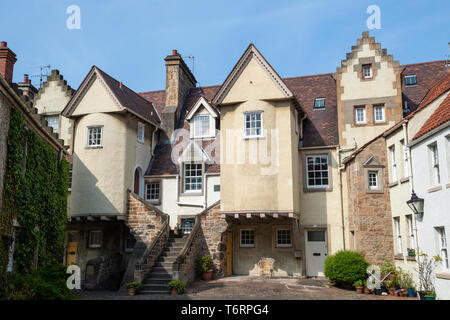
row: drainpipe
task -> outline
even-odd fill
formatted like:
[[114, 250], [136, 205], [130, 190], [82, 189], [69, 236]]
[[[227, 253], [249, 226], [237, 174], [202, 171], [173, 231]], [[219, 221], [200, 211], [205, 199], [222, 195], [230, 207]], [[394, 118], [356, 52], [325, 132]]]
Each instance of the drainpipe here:
[[206, 171], [205, 169], [204, 178], [204, 209], [208, 208], [207, 207], [207, 178]]

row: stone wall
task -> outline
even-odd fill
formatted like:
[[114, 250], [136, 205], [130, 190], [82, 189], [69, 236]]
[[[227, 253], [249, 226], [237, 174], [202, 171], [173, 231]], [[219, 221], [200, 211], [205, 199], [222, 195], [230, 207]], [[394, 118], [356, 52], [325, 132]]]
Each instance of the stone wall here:
[[[361, 152], [356, 155], [354, 159], [347, 163], [346, 171], [348, 190], [349, 216], [349, 231], [354, 233], [353, 245], [350, 249], [362, 252], [365, 257], [370, 263], [377, 264], [381, 263], [386, 259], [392, 262], [394, 258], [393, 241], [392, 221], [388, 183], [388, 166], [386, 150], [386, 143], [384, 137], [379, 137], [364, 148]], [[373, 192], [367, 190], [367, 165], [371, 165], [380, 170], [379, 179], [381, 186], [380, 190]], [[368, 164], [368, 159], [371, 164]]]
[[3, 183], [4, 175], [6, 167], [7, 141], [9, 129], [10, 113], [10, 108], [7, 104], [7, 100], [0, 94], [0, 213], [2, 206], [3, 187]]

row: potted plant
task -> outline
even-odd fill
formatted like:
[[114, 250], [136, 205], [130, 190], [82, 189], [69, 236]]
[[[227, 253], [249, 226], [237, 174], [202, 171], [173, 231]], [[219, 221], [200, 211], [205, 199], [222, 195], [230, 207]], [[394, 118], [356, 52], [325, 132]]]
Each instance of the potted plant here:
[[[416, 296], [415, 295], [415, 289], [413, 277], [411, 273], [407, 272], [401, 272], [401, 286], [407, 294], [407, 296], [412, 297]], [[405, 293], [404, 296], [406, 296]]]
[[416, 255], [415, 250], [416, 249], [408, 248], [407, 247], [408, 256], [413, 257]]
[[422, 253], [418, 255], [417, 264], [418, 262], [418, 270], [417, 270], [419, 277], [420, 289], [421, 289], [418, 293], [421, 300], [435, 300], [435, 294], [433, 280], [433, 274], [434, 270], [437, 266], [437, 263], [442, 260], [438, 254], [430, 259], [426, 253]]
[[356, 291], [358, 294], [362, 294], [364, 289], [364, 284], [363, 280], [358, 280], [353, 284], [356, 289]]
[[180, 235], [180, 236], [182, 235], [183, 231], [180, 225], [178, 223], [174, 228], [174, 235]]
[[371, 292], [371, 291], [368, 286], [368, 281], [370, 280], [365, 280], [364, 283], [364, 293], [366, 294], [370, 294]]
[[211, 257], [209, 254], [205, 254], [205, 255], [199, 258], [198, 262], [202, 278], [205, 281], [211, 280], [213, 273], [213, 262]]
[[133, 296], [131, 295], [135, 295], [135, 293], [138, 293], [142, 286], [143, 285], [139, 282], [129, 282], [131, 283], [126, 283], [125, 286], [127, 289], [128, 295]]
[[180, 294], [184, 293], [186, 289], [186, 285], [183, 281], [179, 280], [174, 280], [170, 282], [169, 281], [168, 287], [169, 285], [169, 289], [171, 289], [171, 293], [174, 295]]

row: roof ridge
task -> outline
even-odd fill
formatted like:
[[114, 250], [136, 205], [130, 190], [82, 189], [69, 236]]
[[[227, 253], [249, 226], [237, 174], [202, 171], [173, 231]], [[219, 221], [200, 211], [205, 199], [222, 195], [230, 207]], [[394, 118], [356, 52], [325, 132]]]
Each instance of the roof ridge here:
[[305, 75], [299, 76], [295, 76], [291, 77], [281, 78], [284, 80], [297, 79], [299, 78], [314, 77], [326, 76], [336, 74], [334, 73], [320, 73], [322, 74]]
[[436, 63], [440, 62], [444, 63], [447, 61], [445, 60], [434, 60], [436, 61], [421, 62], [409, 64], [406, 64], [400, 65], [405, 67], [410, 66], [420, 65], [427, 64]]

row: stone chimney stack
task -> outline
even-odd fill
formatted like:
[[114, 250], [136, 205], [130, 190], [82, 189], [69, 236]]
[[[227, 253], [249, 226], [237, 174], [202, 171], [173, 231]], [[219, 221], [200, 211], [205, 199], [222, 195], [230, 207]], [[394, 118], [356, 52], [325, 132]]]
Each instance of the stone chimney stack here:
[[168, 139], [170, 139], [180, 116], [184, 101], [188, 94], [190, 89], [195, 88], [197, 81], [183, 60], [180, 54], [176, 50], [172, 50], [172, 54], [167, 56], [165, 59], [166, 71], [166, 94], [165, 107], [162, 113], [163, 128], [166, 134]]
[[3, 41], [1, 42], [0, 43], [0, 74], [7, 82], [11, 84], [13, 79], [13, 68], [16, 61], [17, 61], [15, 53], [7, 47], [7, 42]]
[[17, 84], [17, 88], [22, 91], [22, 95], [25, 96], [27, 96], [32, 102], [34, 98], [34, 97], [38, 92], [38, 90], [32, 85], [31, 80], [28, 75], [29, 74], [24, 74], [24, 78], [23, 82], [20, 82]]

